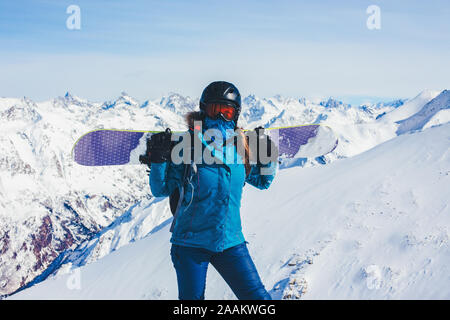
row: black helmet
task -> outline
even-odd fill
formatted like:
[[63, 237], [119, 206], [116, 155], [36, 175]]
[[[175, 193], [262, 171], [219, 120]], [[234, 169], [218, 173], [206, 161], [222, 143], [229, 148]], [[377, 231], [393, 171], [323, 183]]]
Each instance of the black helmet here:
[[241, 96], [237, 88], [231, 83], [224, 81], [216, 81], [211, 83], [204, 89], [200, 99], [200, 108], [203, 112], [207, 103], [225, 103], [233, 106], [236, 110], [235, 120], [236, 124], [241, 110]]

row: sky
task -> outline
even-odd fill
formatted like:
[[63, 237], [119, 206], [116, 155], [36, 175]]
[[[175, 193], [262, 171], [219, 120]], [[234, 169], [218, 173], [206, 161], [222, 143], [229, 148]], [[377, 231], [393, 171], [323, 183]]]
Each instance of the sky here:
[[[0, 97], [19, 97], [26, 96], [38, 101], [60, 96], [68, 91], [75, 95], [95, 101], [112, 100], [124, 91], [141, 100], [154, 99], [174, 91], [194, 98], [200, 96], [205, 85], [216, 80], [225, 80], [234, 83], [244, 96], [252, 93], [265, 98], [277, 94], [294, 97], [336, 97], [348, 102], [364, 99], [410, 98], [425, 89], [441, 90], [450, 88], [450, 2], [446, 0], [417, 1], [413, 0], [345, 0], [341, 1], [325, 0], [310, 1], [264, 0], [195, 0], [78, 1], [74, 0], [34, 1], [0, 1]], [[73, 13], [66, 11], [72, 4], [80, 8], [80, 29], [68, 29], [67, 21], [73, 21]], [[379, 29], [368, 29], [367, 20], [373, 21], [373, 14], [366, 11], [373, 4], [380, 9]]]

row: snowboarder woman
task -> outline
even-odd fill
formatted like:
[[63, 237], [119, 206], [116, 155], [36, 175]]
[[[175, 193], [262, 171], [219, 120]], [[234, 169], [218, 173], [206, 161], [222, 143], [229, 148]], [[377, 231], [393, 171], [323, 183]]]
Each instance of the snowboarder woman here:
[[[249, 145], [244, 141], [244, 154], [240, 154], [238, 147], [235, 154], [243, 161], [232, 163], [197, 164], [186, 177], [185, 164], [176, 165], [170, 159], [170, 150], [154, 149], [151, 155], [150, 188], [155, 197], [165, 197], [170, 195], [177, 189], [182, 191], [183, 197], [173, 223], [171, 256], [177, 277], [179, 299], [184, 300], [204, 299], [207, 269], [210, 262], [230, 287], [238, 299], [257, 300], [270, 300], [271, 298], [261, 281], [248, 250], [242, 231], [240, 215], [241, 198], [244, 184], [248, 183], [260, 189], [267, 189], [273, 180], [277, 167], [276, 161], [265, 165], [249, 163]], [[210, 84], [204, 89], [200, 101], [200, 111], [189, 112], [186, 117], [190, 130], [193, 130], [194, 121], [201, 121], [203, 132], [208, 129], [220, 130], [224, 139], [231, 139], [233, 134], [243, 136], [243, 131], [236, 126], [241, 109], [241, 97], [239, 91], [232, 83], [217, 81]], [[261, 167], [265, 167], [265, 174], [261, 174]], [[232, 143], [231, 148], [237, 148]]]

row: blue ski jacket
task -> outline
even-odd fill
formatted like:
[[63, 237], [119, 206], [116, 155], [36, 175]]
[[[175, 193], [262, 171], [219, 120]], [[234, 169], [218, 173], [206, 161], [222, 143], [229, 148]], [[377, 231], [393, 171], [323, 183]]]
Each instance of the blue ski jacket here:
[[[185, 183], [183, 200], [176, 219], [171, 239], [172, 243], [179, 245], [204, 248], [211, 251], [219, 252], [239, 244], [245, 241], [242, 231], [240, 212], [241, 198], [244, 185], [248, 183], [260, 189], [267, 189], [273, 181], [277, 168], [277, 163], [273, 162], [262, 166], [252, 165], [249, 175], [247, 177], [244, 164], [238, 162], [229, 164], [224, 163], [218, 164], [197, 164], [195, 170], [191, 170], [191, 175], [189, 179], [189, 183]], [[152, 193], [156, 197], [166, 197], [183, 184], [184, 164], [177, 165], [171, 162], [152, 163], [149, 181]], [[265, 174], [261, 174], [261, 167], [265, 167]]]

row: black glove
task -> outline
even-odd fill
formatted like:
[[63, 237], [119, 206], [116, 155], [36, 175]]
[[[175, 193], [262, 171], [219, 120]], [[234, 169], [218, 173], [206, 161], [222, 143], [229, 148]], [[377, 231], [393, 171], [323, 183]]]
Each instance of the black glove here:
[[171, 152], [174, 144], [171, 140], [172, 131], [168, 128], [163, 132], [158, 133], [152, 135], [147, 141], [147, 149], [145, 155], [141, 155], [139, 158], [140, 162], [148, 165], [149, 167], [151, 163], [160, 163], [170, 161], [171, 156]]
[[[256, 160], [256, 164], [260, 167], [268, 164], [271, 162], [277, 161], [278, 157], [278, 149], [275, 144], [269, 136], [264, 133], [264, 127], [256, 127], [255, 130], [257, 136], [256, 143], [256, 150], [255, 150], [252, 158]], [[265, 159], [264, 164], [262, 161], [260, 152], [262, 153]], [[269, 158], [269, 161], [266, 160]]]

